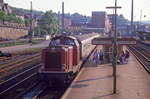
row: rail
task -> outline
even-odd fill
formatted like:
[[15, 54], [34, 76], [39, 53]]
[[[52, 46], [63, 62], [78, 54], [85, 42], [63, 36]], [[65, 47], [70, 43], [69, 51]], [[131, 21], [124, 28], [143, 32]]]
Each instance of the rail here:
[[27, 57], [25, 57], [22, 59], [17, 59], [15, 62], [15, 60], [7, 64], [1, 64], [0, 69], [0, 75], [1, 73], [0, 78], [0, 82], [1, 82], [8, 79], [13, 76], [25, 70], [34, 66], [35, 65], [40, 63], [40, 57], [41, 53], [38, 53]]
[[[41, 53], [37, 53], [37, 54], [30, 56], [24, 58], [16, 61], [14, 62], [9, 63], [1, 66], [0, 68], [0, 72], [3, 72], [10, 69], [14, 68], [15, 66], [12, 65], [18, 64], [16, 66], [22, 65], [23, 64], [27, 62], [28, 60], [29, 62], [33, 60], [30, 59], [33, 59], [35, 56], [37, 58], [38, 57], [42, 54]], [[6, 69], [6, 67], [7, 67], [7, 68]]]
[[142, 53], [135, 48], [130, 46], [128, 46], [128, 48], [130, 51], [142, 65], [146, 70], [149, 74], [150, 72], [150, 59], [144, 55], [142, 54], [144, 53]]
[[0, 83], [0, 98], [4, 95], [8, 94], [6, 93], [12, 90], [17, 88], [18, 87], [16, 86], [21, 87], [21, 85], [25, 83], [28, 79], [32, 79], [37, 76], [37, 72], [38, 68], [42, 65], [38, 64], [40, 65], [37, 65], [27, 70], [23, 71], [23, 72], [16, 75], [17, 76], [12, 77], [9, 79]]

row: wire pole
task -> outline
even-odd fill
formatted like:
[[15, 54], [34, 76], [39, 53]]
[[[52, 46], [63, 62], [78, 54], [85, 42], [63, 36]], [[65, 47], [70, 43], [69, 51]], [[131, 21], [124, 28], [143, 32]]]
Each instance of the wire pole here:
[[30, 15], [30, 24], [29, 37], [29, 43], [32, 43], [33, 29], [32, 31], [32, 0], [31, 2]]
[[116, 72], [117, 58], [117, 0], [115, 0], [115, 17], [114, 20], [115, 20], [114, 24], [115, 22], [114, 26], [115, 24], [114, 29], [114, 44], [113, 48], [114, 46], [113, 50], [114, 48], [113, 52], [114, 56], [114, 60], [113, 73], [113, 91], [114, 95], [116, 92], [116, 88], [117, 90], [116, 85], [117, 81], [116, 80]]
[[117, 6], [117, 0], [115, 0], [115, 6], [105, 7], [108, 9], [113, 9], [113, 22], [112, 31], [114, 31], [113, 38], [112, 36], [113, 41], [112, 39], [113, 44], [112, 42], [113, 52], [113, 60], [112, 64], [113, 70], [113, 92], [115, 95], [116, 91], [117, 87], [116, 89], [116, 82], [117, 84], [116, 79], [116, 72], [117, 58], [117, 49], [118, 51], [117, 44], [117, 9], [123, 8], [121, 6]]
[[140, 28], [139, 26], [140, 30], [141, 31], [142, 31], [141, 26], [142, 28], [142, 10], [140, 10]]
[[133, 22], [134, 10], [134, 0], [132, 0], [131, 7], [131, 33], [133, 36]]
[[62, 2], [62, 29], [61, 33], [65, 32], [64, 31], [64, 2]]
[[60, 11], [58, 11], [58, 34], [61, 34], [60, 31], [61, 33], [60, 28]]

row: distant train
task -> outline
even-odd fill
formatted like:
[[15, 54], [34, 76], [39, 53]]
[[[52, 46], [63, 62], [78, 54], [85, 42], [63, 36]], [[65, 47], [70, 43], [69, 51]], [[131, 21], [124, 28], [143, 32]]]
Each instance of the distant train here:
[[95, 47], [95, 45], [92, 45], [91, 42], [92, 39], [99, 36], [98, 34], [94, 33], [92, 34], [88, 34], [76, 36], [64, 36], [62, 35], [53, 37], [50, 42], [49, 47], [45, 48], [42, 52], [42, 66], [40, 69], [39, 74], [41, 79], [44, 80], [63, 80], [63, 81], [67, 80], [70, 76], [71, 75], [77, 72], [78, 72], [81, 67], [81, 65], [86, 58], [87, 58], [89, 54]]

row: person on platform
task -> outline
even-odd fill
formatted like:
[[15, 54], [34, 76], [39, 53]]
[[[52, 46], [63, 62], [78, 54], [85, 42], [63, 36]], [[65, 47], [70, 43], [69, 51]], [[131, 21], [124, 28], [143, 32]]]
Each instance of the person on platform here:
[[129, 58], [130, 54], [128, 50], [126, 50], [125, 55], [125, 62], [128, 63]]
[[103, 59], [104, 55], [102, 50], [100, 50], [99, 55], [100, 64], [102, 64], [103, 63]]
[[94, 52], [93, 59], [94, 64], [98, 64], [99, 58], [99, 54], [97, 50]]
[[124, 61], [125, 55], [123, 50], [120, 55], [120, 64], [124, 64]]

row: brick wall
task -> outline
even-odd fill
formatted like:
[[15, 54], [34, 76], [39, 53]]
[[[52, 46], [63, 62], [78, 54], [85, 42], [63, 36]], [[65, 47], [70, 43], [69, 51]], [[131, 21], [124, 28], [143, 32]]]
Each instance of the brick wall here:
[[28, 35], [28, 28], [26, 27], [24, 26], [26, 25], [14, 23], [0, 23], [0, 38], [16, 39], [17, 39], [26, 35]]

